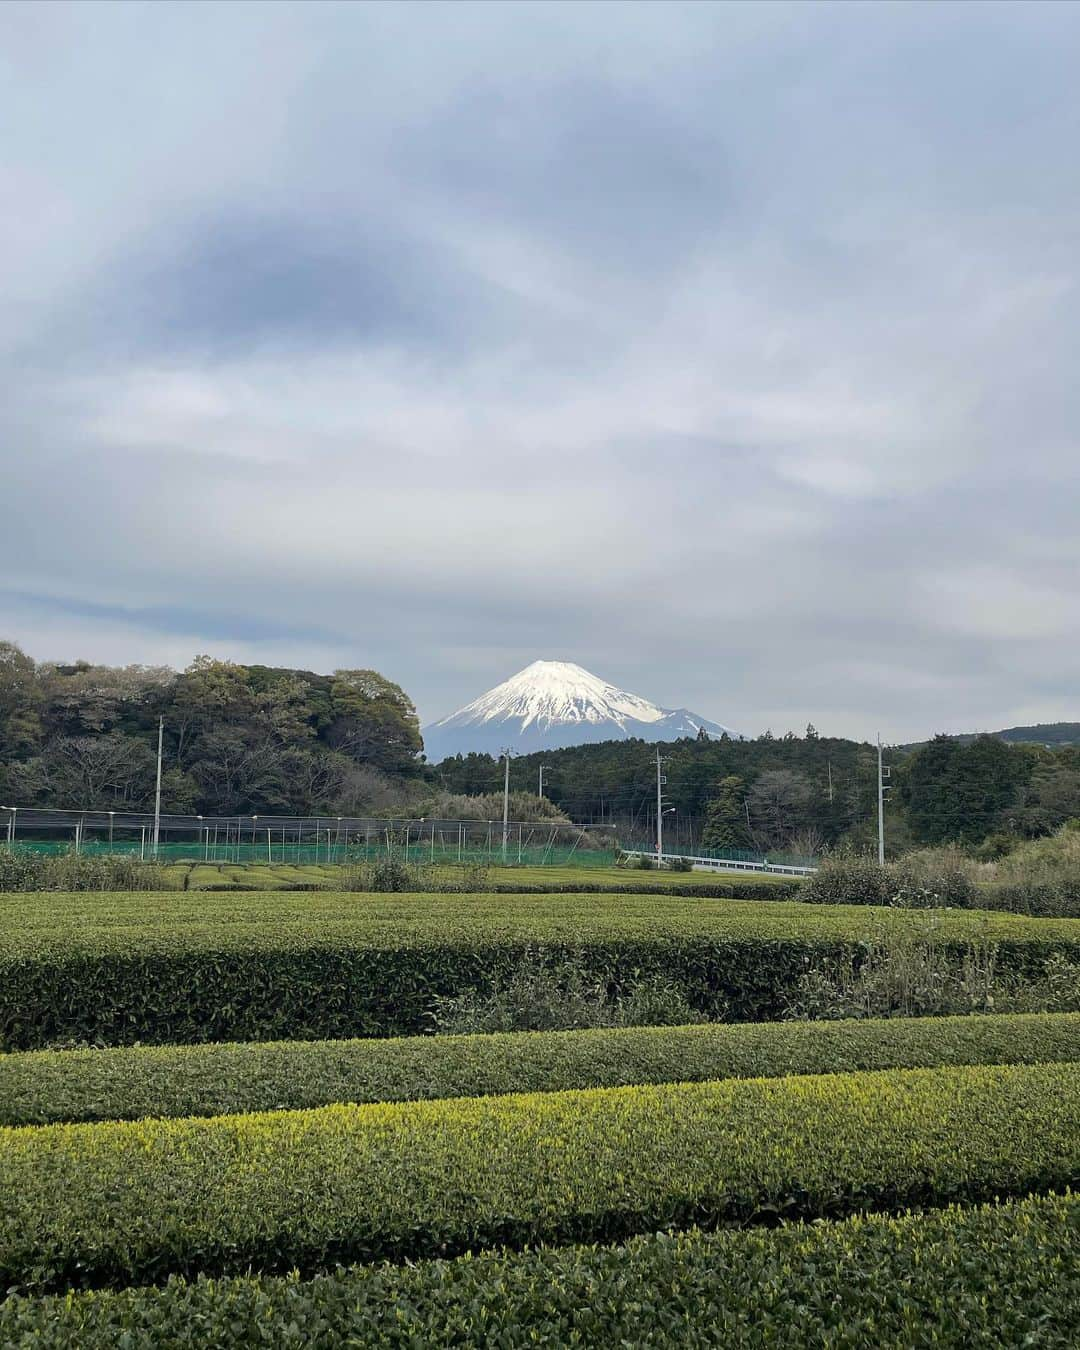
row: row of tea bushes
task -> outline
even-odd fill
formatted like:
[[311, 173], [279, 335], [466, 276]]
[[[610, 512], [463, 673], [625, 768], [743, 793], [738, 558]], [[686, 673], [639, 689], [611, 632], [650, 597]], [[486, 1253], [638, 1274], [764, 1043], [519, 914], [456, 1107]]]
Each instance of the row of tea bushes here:
[[611, 870], [598, 873], [596, 869], [491, 867], [471, 868], [448, 866], [409, 865], [414, 876], [406, 886], [387, 887], [365, 877], [364, 868], [341, 865], [199, 864], [174, 864], [162, 869], [166, 888], [220, 892], [288, 890], [353, 891], [447, 891], [451, 893], [661, 895], [688, 897], [780, 900], [798, 895], [802, 882], [798, 879], [735, 873], [729, 877], [699, 874], [662, 874]]
[[804, 1347], [857, 1350], [873, 1345], [944, 1350], [1030, 1345], [1046, 1350], [1071, 1350], [1080, 1340], [1080, 1198], [1065, 1196], [894, 1218], [878, 1216], [770, 1231], [662, 1234], [633, 1239], [623, 1246], [552, 1248], [395, 1267], [383, 1265], [342, 1270], [307, 1281], [270, 1276], [169, 1281], [165, 1286], [42, 1298], [12, 1298], [0, 1304], [0, 1341], [14, 1350], [145, 1350], [166, 1345], [181, 1350], [217, 1350], [224, 1346], [352, 1345], [412, 1350], [419, 1346], [486, 1345], [505, 1347], [628, 1346]]
[[72, 1050], [0, 1056], [0, 1125], [20, 1125], [165, 1116], [199, 1116], [316, 1107], [341, 1102], [402, 1101], [655, 1083], [848, 1072], [859, 1070], [1080, 1060], [1080, 1013], [805, 1023], [707, 1024], [689, 1026], [443, 1037]]
[[956, 1068], [683, 1084], [386, 1105], [349, 1106], [231, 1117], [35, 1127], [0, 1130], [0, 1277], [8, 1288], [42, 1290], [158, 1281], [171, 1274], [312, 1271], [340, 1262], [449, 1256], [501, 1244], [518, 1248], [544, 1242], [609, 1241], [660, 1229], [754, 1224], [1011, 1197], [1074, 1185], [1080, 1178], [1080, 1064]]
[[456, 944], [498, 941], [605, 940], [613, 937], [686, 938], [717, 937], [762, 940], [792, 938], [861, 940], [868, 932], [920, 930], [931, 917], [942, 939], [962, 941], [980, 934], [991, 940], [1080, 941], [1080, 922], [1066, 919], [1041, 922], [1008, 913], [948, 910], [928, 914], [894, 907], [804, 905], [796, 901], [745, 902], [658, 895], [397, 893], [393, 894], [244, 892], [228, 896], [195, 892], [123, 893], [45, 893], [34, 897], [0, 896], [0, 956], [39, 950], [123, 950], [136, 938], [144, 945], [172, 946], [179, 929], [194, 948], [227, 935], [240, 947], [269, 940], [268, 928], [286, 928], [292, 934], [347, 936], [358, 945], [404, 944], [448, 938]]
[[[573, 960], [588, 976], [603, 979], [616, 995], [636, 981], [660, 975], [677, 981], [695, 1012], [741, 1022], [780, 1018], [808, 963], [860, 955], [871, 934], [912, 932], [927, 916], [904, 911], [804, 906], [796, 902], [691, 901], [668, 897], [244, 895], [229, 898], [185, 892], [159, 895], [47, 896], [28, 913], [0, 897], [0, 1049], [29, 1050], [76, 1042], [104, 1045], [408, 1035], [429, 1030], [432, 999], [474, 988], [485, 991], [538, 948], [553, 965]], [[1001, 975], [1036, 975], [1054, 950], [1080, 958], [1080, 922], [957, 912], [936, 920], [935, 941], [960, 948], [972, 941], [995, 943]]]

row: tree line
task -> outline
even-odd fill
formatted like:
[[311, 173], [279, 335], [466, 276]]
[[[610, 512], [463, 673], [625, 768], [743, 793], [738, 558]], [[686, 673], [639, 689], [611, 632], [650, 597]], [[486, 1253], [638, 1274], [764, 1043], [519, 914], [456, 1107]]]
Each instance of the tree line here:
[[[329, 674], [198, 657], [181, 673], [165, 667], [38, 663], [12, 643], [0, 641], [0, 801], [20, 806], [145, 811], [153, 805], [158, 719], [164, 716], [163, 810], [177, 814], [436, 815], [446, 818], [495, 819], [501, 814], [502, 767], [488, 754], [457, 755], [435, 766], [426, 763], [416, 710], [403, 688], [372, 669], [342, 669]], [[876, 839], [876, 747], [820, 734], [809, 725], [804, 735], [683, 739], [662, 747], [667, 840], [718, 849], [815, 853], [844, 846], [869, 849]], [[1010, 742], [996, 736], [937, 737], [922, 746], [891, 749], [886, 825], [889, 850], [955, 841], [992, 850], [1009, 839], [1040, 837], [1080, 814], [1080, 745]], [[525, 755], [511, 760], [512, 816], [613, 825], [624, 842], [648, 842], [656, 837], [656, 744], [620, 740]], [[537, 799], [540, 765], [544, 765], [544, 801]]]
[[[665, 818], [665, 838], [681, 844], [720, 849], [815, 853], [844, 846], [868, 851], [876, 842], [877, 752], [875, 745], [819, 735], [811, 725], [803, 736], [766, 734], [749, 740], [694, 738], [663, 746], [664, 798], [675, 812]], [[921, 747], [887, 750], [886, 841], [891, 855], [919, 845], [955, 842], [972, 846], [1047, 835], [1080, 814], [1080, 746], [1007, 742], [996, 736], [957, 737], [940, 735]], [[545, 765], [545, 793], [574, 820], [615, 824], [623, 838], [648, 842], [656, 837], [656, 744], [630, 739], [524, 755], [511, 761], [511, 783], [521, 788], [538, 781], [539, 765]], [[502, 770], [490, 755], [472, 754], [444, 760], [436, 769], [445, 787], [461, 792], [491, 791]]]
[[164, 716], [163, 810], [176, 813], [361, 814], [398, 803], [423, 776], [422, 745], [415, 706], [399, 686], [373, 670], [339, 670], [330, 675], [197, 657], [183, 673], [165, 667], [38, 663], [9, 641], [0, 644], [0, 800], [18, 805], [81, 809], [148, 810], [153, 804], [158, 720]]

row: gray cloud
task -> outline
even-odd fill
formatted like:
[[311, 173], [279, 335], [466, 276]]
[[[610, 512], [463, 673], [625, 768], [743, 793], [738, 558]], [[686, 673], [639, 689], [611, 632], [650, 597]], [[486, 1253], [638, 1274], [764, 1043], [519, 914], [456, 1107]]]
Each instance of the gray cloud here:
[[308, 666], [376, 664], [410, 688], [427, 719], [444, 713], [538, 656], [570, 658], [666, 704], [692, 706], [730, 725], [894, 736], [1076, 716], [1080, 395], [1073, 371], [1078, 323], [1078, 12], [1059, 5], [582, 5], [8, 5], [0, 15], [0, 117], [10, 133], [0, 176], [6, 302], [0, 313], [0, 628], [43, 657], [185, 662], [197, 650]]

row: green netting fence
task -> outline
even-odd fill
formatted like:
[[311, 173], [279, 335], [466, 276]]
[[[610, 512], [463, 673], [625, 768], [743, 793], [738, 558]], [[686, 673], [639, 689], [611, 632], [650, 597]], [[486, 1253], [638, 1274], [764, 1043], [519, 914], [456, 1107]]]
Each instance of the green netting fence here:
[[[150, 843], [139, 840], [82, 840], [78, 852], [84, 856], [132, 855], [167, 863], [204, 862], [214, 864], [305, 866], [336, 865], [384, 859], [389, 855], [412, 864], [429, 863], [437, 865], [491, 865], [611, 867], [617, 854], [609, 840], [600, 848], [593, 841], [584, 845], [572, 843], [528, 844], [513, 838], [503, 852], [501, 837], [488, 841], [433, 845], [429, 840], [405, 842], [338, 843], [333, 840], [285, 841], [270, 839], [251, 841], [162, 841], [155, 854]], [[26, 840], [13, 845], [18, 850], [53, 856], [73, 852], [72, 841]]]

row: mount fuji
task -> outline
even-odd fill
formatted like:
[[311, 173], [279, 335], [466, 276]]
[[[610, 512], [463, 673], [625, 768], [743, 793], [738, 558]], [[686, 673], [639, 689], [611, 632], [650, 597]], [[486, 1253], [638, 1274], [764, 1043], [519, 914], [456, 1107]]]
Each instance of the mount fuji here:
[[651, 741], [671, 741], [686, 736], [696, 737], [702, 728], [708, 736], [739, 738], [739, 733], [684, 709], [665, 709], [642, 697], [617, 688], [574, 663], [539, 660], [452, 714], [422, 729], [428, 762], [434, 763], [458, 753], [485, 752], [498, 755], [507, 745], [518, 754], [615, 739], [639, 738]]

